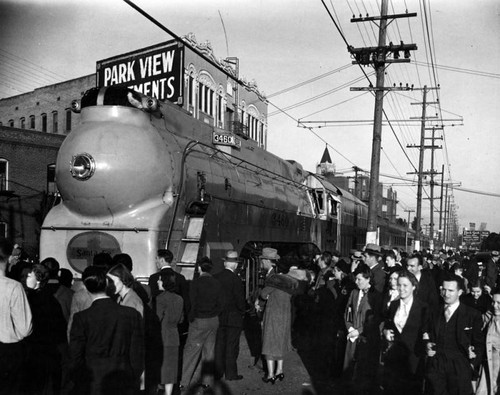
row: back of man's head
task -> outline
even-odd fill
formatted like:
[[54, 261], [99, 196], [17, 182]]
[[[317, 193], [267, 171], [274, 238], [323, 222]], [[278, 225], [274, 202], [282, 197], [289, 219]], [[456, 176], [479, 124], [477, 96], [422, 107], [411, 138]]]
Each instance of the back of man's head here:
[[205, 256], [206, 257], [201, 258], [199, 262], [199, 266], [202, 272], [205, 273], [209, 273], [211, 272], [213, 268], [213, 264], [211, 259], [210, 258]]
[[82, 275], [82, 280], [86, 288], [89, 293], [94, 294], [105, 293], [106, 291], [107, 280], [106, 279], [106, 271], [103, 267], [95, 266], [88, 266], [84, 271]]
[[170, 250], [166, 249], [160, 249], [157, 251], [157, 255], [159, 259], [163, 258], [164, 259], [166, 263], [171, 263], [173, 260], [173, 254]]
[[94, 254], [92, 266], [95, 266], [103, 268], [108, 271], [113, 265], [112, 259], [109, 253], [102, 252], [95, 255]]
[[60, 267], [59, 263], [56, 259], [52, 257], [49, 257], [42, 260], [41, 264], [46, 267], [49, 273], [49, 277], [50, 279], [54, 279], [58, 278], [58, 274]]
[[133, 266], [132, 258], [128, 254], [124, 253], [120, 253], [113, 256], [112, 263], [113, 261], [113, 267], [119, 264], [121, 264], [131, 272], [132, 272]]
[[0, 263], [7, 263], [9, 258], [12, 253], [13, 248], [13, 244], [8, 241], [8, 240], [4, 238], [0, 238]]

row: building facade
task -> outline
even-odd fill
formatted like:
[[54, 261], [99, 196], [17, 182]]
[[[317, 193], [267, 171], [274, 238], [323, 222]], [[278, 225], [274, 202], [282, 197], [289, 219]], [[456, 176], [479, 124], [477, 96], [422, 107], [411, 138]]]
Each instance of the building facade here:
[[[39, 88], [33, 91], [0, 100], [0, 235], [5, 236], [37, 254], [40, 230], [43, 219], [57, 197], [54, 173], [57, 151], [66, 136], [79, 125], [80, 117], [79, 113], [71, 111], [72, 102], [80, 100], [85, 91], [96, 86], [103, 86], [99, 80], [99, 64], [106, 61], [96, 60], [96, 73], [56, 84]], [[175, 102], [198, 119], [217, 128], [226, 129], [246, 138], [255, 140], [263, 149], [267, 147], [267, 105], [264, 95], [259, 92], [255, 83], [242, 80], [239, 75], [239, 62], [237, 58], [217, 59], [209, 42], [198, 43], [194, 35], [189, 33], [182, 41], [194, 47], [196, 51], [174, 40], [137, 51], [143, 53], [159, 48], [174, 46], [182, 47], [181, 80], [181, 91]], [[153, 86], [144, 84], [129, 84], [146, 95], [157, 96]], [[157, 57], [151, 57], [149, 67], [154, 75]], [[140, 66], [147, 69], [146, 62]], [[118, 73], [124, 71], [117, 68]]]

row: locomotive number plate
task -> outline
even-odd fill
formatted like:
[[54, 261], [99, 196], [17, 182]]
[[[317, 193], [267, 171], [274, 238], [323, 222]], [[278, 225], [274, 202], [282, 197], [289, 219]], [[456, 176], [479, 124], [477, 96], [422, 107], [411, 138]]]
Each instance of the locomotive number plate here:
[[235, 136], [231, 134], [213, 132], [212, 139], [213, 144], [220, 145], [233, 146], [239, 148], [241, 147], [241, 140]]

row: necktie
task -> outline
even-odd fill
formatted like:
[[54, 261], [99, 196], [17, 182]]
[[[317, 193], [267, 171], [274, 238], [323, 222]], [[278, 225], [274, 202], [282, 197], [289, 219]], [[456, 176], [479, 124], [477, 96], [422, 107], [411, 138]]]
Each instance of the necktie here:
[[448, 322], [452, 314], [451, 309], [450, 305], [449, 307], [448, 305], [445, 309], [444, 314], [445, 314], [445, 318], [446, 322]]

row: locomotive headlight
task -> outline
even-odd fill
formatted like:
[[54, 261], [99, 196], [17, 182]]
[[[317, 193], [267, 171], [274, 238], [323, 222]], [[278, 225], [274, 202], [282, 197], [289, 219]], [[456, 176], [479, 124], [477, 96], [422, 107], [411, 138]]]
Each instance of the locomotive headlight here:
[[91, 155], [87, 153], [81, 153], [72, 157], [70, 164], [70, 171], [74, 179], [81, 181], [84, 181], [90, 178], [94, 174], [96, 166], [95, 161]]

